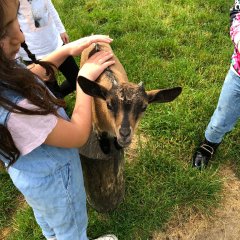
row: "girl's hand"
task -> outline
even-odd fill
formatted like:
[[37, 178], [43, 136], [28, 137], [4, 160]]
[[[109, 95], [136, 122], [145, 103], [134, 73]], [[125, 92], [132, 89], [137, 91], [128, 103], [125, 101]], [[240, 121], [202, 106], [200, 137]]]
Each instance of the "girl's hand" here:
[[64, 32], [60, 34], [60, 36], [64, 44], [70, 43], [69, 42], [69, 37], [67, 33], [65, 32]]
[[90, 80], [95, 81], [104, 70], [109, 66], [115, 63], [116, 62], [112, 59], [111, 59], [113, 55], [112, 52], [100, 51], [96, 53], [87, 60], [80, 70], [78, 75], [82, 76]]
[[111, 43], [113, 39], [106, 35], [93, 35], [91, 36], [85, 37], [75, 41], [68, 43], [65, 47], [69, 48], [69, 54], [73, 56], [79, 56], [84, 49], [88, 47], [93, 43], [101, 42], [110, 43]]

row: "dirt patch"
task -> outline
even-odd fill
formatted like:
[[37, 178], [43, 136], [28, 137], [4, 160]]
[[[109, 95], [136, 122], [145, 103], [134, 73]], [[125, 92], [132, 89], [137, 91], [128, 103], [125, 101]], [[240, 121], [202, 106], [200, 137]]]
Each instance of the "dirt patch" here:
[[210, 217], [194, 214], [190, 216], [188, 222], [182, 222], [180, 217], [179, 219], [175, 218], [167, 227], [167, 229], [165, 232], [161, 232], [155, 233], [153, 239], [156, 240], [222, 240], [240, 240], [240, 182], [233, 172], [230, 167], [220, 170], [220, 174], [223, 176], [224, 182], [223, 201], [221, 207], [215, 211], [214, 216]]
[[0, 230], [0, 240], [5, 240], [8, 235], [10, 235], [12, 229], [9, 227], [4, 228], [1, 232]]

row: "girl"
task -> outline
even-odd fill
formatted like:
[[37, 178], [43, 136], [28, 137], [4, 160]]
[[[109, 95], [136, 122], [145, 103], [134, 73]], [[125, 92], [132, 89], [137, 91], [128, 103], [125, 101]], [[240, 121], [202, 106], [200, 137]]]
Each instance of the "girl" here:
[[[62, 107], [62, 102], [54, 97], [48, 90], [37, 75], [45, 79], [52, 76], [51, 68], [42, 62], [31, 69], [32, 72], [16, 61], [15, 56], [24, 41], [24, 37], [19, 27], [17, 16], [19, 5], [19, 0], [0, 0], [0, 143], [0, 158], [6, 165], [12, 181], [23, 194], [29, 204], [33, 209], [35, 217], [45, 237], [50, 240], [87, 240], [86, 230], [87, 224], [86, 200], [81, 167], [77, 148], [83, 145], [87, 141], [91, 128], [91, 98], [83, 93], [78, 85], [75, 107], [71, 119], [68, 118]], [[58, 67], [69, 56], [77, 56], [87, 47], [91, 44], [100, 41], [108, 43], [112, 41], [108, 36], [96, 35], [81, 39], [63, 46], [51, 54], [45, 59]], [[104, 69], [115, 63], [111, 60], [112, 54], [108, 52], [99, 52], [91, 57], [81, 69], [78, 74], [93, 81], [102, 73]], [[107, 235], [97, 239], [102, 240], [118, 239], [113, 235]]]

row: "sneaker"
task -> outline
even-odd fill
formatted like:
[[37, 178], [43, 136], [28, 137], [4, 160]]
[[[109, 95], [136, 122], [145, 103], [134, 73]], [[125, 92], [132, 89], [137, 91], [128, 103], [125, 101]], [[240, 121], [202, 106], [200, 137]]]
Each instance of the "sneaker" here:
[[200, 145], [196, 151], [193, 156], [193, 167], [201, 169], [204, 168], [206, 168], [210, 159], [212, 158], [217, 148], [220, 144], [214, 143], [212, 143], [205, 139], [203, 143]]
[[118, 239], [115, 235], [111, 234], [106, 234], [108, 235], [104, 235], [96, 239], [93, 240], [118, 240]]

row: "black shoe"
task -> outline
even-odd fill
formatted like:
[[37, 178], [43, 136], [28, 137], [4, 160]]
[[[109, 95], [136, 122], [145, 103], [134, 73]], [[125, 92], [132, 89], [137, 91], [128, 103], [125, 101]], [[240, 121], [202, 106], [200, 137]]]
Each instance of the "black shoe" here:
[[205, 139], [203, 143], [199, 146], [193, 156], [193, 167], [201, 169], [204, 168], [206, 168], [210, 159], [212, 158], [217, 148], [220, 144], [216, 143], [212, 143]]

